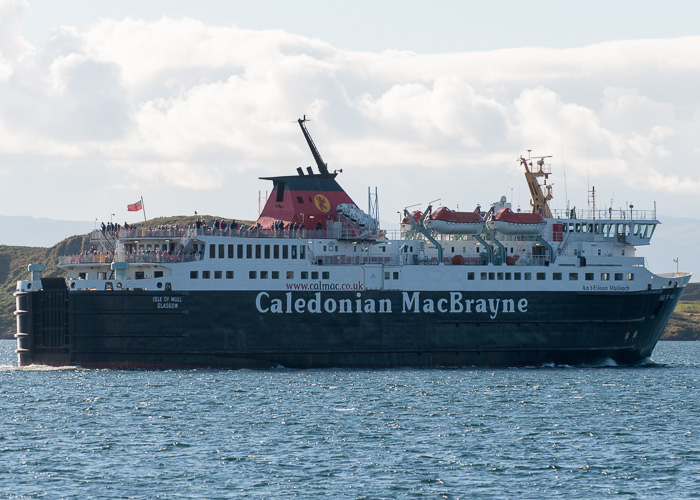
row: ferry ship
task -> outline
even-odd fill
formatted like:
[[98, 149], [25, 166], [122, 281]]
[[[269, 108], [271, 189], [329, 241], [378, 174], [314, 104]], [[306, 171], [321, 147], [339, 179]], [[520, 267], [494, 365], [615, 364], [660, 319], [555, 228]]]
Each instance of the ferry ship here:
[[531, 196], [532, 212], [514, 211], [504, 196], [484, 211], [462, 212], [428, 206], [424, 212], [406, 210], [396, 239], [379, 227], [376, 193], [369, 192], [367, 212], [361, 209], [337, 183], [338, 171], [329, 171], [305, 126], [305, 117], [298, 121], [319, 170], [297, 168], [295, 175], [262, 178], [273, 182], [273, 189], [256, 223], [248, 227], [227, 221], [210, 226], [122, 228], [117, 234], [97, 230], [90, 236], [99, 251], [60, 258], [66, 278], [44, 277], [45, 264], [29, 264], [30, 279], [18, 282], [16, 290], [17, 352], [19, 365], [70, 365], [101, 368], [268, 368], [494, 366], [633, 364], [649, 358], [690, 278], [688, 273], [652, 274], [635, 249], [649, 244], [658, 224], [655, 211], [598, 209], [558, 212], [550, 209], [551, 191], [549, 157], [519, 157]]

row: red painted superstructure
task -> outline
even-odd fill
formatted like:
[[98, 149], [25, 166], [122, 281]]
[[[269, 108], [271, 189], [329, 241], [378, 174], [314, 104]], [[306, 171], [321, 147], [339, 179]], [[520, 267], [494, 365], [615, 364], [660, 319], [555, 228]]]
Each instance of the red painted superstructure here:
[[335, 180], [336, 173], [318, 174], [264, 178], [273, 181], [274, 187], [257, 222], [264, 228], [270, 228], [275, 221], [281, 221], [287, 226], [290, 222], [303, 223], [308, 229], [316, 229], [319, 220], [325, 230], [329, 221], [338, 221], [339, 217], [336, 208], [341, 203], [354, 204], [354, 202]]

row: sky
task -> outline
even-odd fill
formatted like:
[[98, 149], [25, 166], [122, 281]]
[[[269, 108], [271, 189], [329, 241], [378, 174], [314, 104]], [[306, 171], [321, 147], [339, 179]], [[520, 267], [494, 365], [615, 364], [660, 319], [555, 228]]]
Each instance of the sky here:
[[296, 168], [315, 164], [295, 120], [306, 115], [308, 128], [330, 170], [342, 170], [337, 179], [359, 206], [366, 207], [368, 187], [378, 189], [381, 220], [396, 222], [403, 207], [434, 201], [461, 211], [489, 205], [505, 194], [514, 205], [528, 210], [530, 197], [517, 159], [519, 154], [552, 155], [553, 208], [588, 207], [590, 188], [595, 187], [597, 209], [635, 207], [673, 216], [697, 217], [700, 167], [700, 1], [532, 1], [528, 2], [414, 1], [174, 1], [0, 0], [0, 215], [85, 221], [108, 220], [136, 222], [144, 216], [125, 208], [143, 197], [147, 217], [201, 213], [254, 220], [270, 183], [258, 177], [296, 174]]

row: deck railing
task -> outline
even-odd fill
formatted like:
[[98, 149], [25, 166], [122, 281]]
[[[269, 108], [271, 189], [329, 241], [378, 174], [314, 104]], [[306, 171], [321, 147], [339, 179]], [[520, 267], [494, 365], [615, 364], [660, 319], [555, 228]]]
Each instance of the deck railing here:
[[626, 209], [610, 209], [600, 210], [578, 209], [574, 208], [569, 210], [552, 210], [553, 218], [564, 219], [573, 219], [596, 220], [604, 221], [607, 220], [656, 220], [656, 210], [635, 210], [631, 207]]
[[201, 236], [240, 237], [275, 238], [318, 239], [324, 238], [339, 239], [348, 239], [363, 238], [381, 240], [387, 238], [387, 232], [381, 231], [375, 235], [368, 235], [357, 229], [348, 228], [320, 230], [310, 229], [296, 229], [290, 230], [286, 228], [282, 230], [252, 228], [251, 226], [233, 231], [229, 229], [223, 231], [212, 228], [193, 228], [149, 229], [144, 228], [122, 229], [119, 236], [123, 239], [137, 240], [141, 238], [177, 238]]
[[[122, 262], [137, 263], [165, 263], [170, 264], [175, 263], [196, 261], [201, 258], [201, 254], [160, 254], [152, 252], [146, 253], [127, 254], [124, 258], [118, 260]], [[83, 254], [59, 256], [59, 265], [82, 264], [110, 264], [116, 260], [113, 254], [99, 252]]]

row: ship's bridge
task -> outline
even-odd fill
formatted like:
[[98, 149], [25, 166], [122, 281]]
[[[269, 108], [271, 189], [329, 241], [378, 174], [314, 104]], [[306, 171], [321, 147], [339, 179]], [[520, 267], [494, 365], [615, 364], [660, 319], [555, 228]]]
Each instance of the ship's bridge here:
[[649, 245], [656, 227], [661, 222], [656, 219], [656, 211], [629, 210], [577, 211], [573, 209], [568, 211], [553, 211], [552, 228], [552, 238], [554, 242], [565, 241], [586, 241], [602, 243], [611, 243], [636, 246]]

